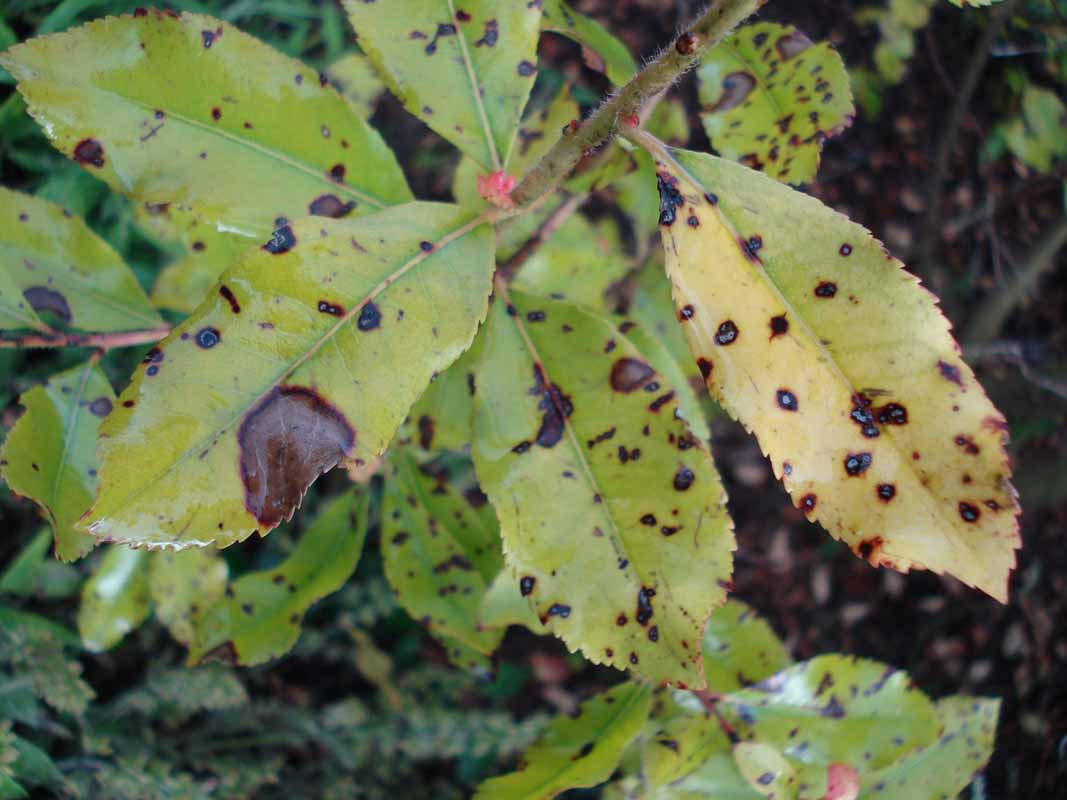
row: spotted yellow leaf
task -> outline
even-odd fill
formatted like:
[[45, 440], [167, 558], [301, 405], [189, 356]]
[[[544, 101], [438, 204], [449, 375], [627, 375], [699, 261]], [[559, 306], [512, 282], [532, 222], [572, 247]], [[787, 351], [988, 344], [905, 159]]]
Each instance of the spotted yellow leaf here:
[[755, 433], [797, 506], [874, 565], [949, 573], [1003, 601], [1019, 543], [1016, 497], [1004, 448], [1007, 426], [963, 360], [933, 297], [867, 231], [809, 197], [730, 161], [680, 150], [671, 152], [646, 136], [646, 144], [655, 152], [661, 196], [660, 222], [675, 301], [692, 350], [711, 391], [722, 406]]

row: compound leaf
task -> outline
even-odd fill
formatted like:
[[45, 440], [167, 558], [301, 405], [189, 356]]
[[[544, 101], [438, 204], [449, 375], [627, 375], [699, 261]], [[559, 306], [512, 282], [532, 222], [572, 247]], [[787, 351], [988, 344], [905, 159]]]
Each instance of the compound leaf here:
[[296, 218], [310, 213], [331, 216], [362, 213], [412, 199], [395, 157], [377, 134], [318, 73], [224, 22], [200, 14], [153, 11], [101, 19], [66, 32], [34, 38], [5, 52], [0, 61], [16, 78], [31, 113], [43, 127], [54, 145], [112, 187], [147, 203], [182, 202], [224, 230], [262, 241], [267, 238], [277, 217]]
[[656, 147], [662, 198], [661, 227], [674, 296], [690, 345], [714, 397], [756, 435], [797, 506], [871, 563], [901, 570], [918, 567], [952, 575], [1004, 601], [1019, 542], [1016, 498], [1004, 449], [1006, 424], [962, 360], [934, 298], [866, 230], [800, 193], [725, 159]]
[[817, 170], [823, 141], [847, 128], [855, 115], [849, 78], [839, 54], [828, 42], [814, 44], [794, 27], [765, 22], [744, 26], [708, 53], [697, 72], [702, 121], [713, 146], [722, 154], [792, 185], [813, 180]]
[[279, 229], [269, 244], [251, 251], [223, 276], [216, 292], [146, 358], [101, 431], [100, 492], [85, 524], [97, 538], [178, 547], [232, 544], [258, 531], [264, 534], [292, 515], [309, 484], [342, 461], [361, 467], [381, 454], [434, 372], [446, 368], [468, 347], [485, 312], [493, 262], [492, 228], [454, 206], [417, 202], [354, 220], [305, 219]]
[[300, 538], [295, 548], [284, 561], [272, 569], [245, 574], [226, 588], [225, 595], [194, 620], [194, 635], [190, 645], [189, 663], [210, 659], [247, 666], [263, 663], [287, 653], [298, 640], [303, 616], [313, 603], [340, 588], [357, 568], [367, 530], [368, 494], [358, 488], [329, 500]]
[[0, 474], [12, 490], [33, 500], [45, 511], [53, 528], [56, 557], [68, 562], [82, 557], [93, 548], [96, 540], [75, 528], [75, 524], [91, 503], [97, 486], [96, 445], [99, 423], [112, 409], [115, 396], [107, 379], [93, 360], [52, 376], [46, 384], [31, 389], [19, 398], [26, 410], [10, 432], [0, 453]]
[[49, 328], [37, 314], [47, 314], [47, 319], [58, 327], [87, 332], [112, 332], [156, 328], [162, 321], [122, 258], [82, 221], [51, 202], [0, 187], [0, 335], [18, 340], [8, 329], [30, 328], [47, 332]]
[[359, 43], [391, 89], [409, 111], [487, 170], [501, 170], [509, 155], [520, 117], [536, 75], [536, 51], [541, 13], [541, 3], [498, 3], [491, 0], [466, 0], [458, 10], [453, 0], [406, 0], [389, 3], [367, 3], [362, 0], [344, 0]]
[[423, 621], [431, 632], [458, 640], [462, 644], [487, 656], [495, 650], [503, 634], [503, 629], [484, 629], [478, 622], [478, 610], [488, 586], [504, 565], [496, 516], [475, 482], [472, 469], [457, 460], [441, 460], [420, 464], [408, 448], [400, 447], [390, 457], [391, 471], [385, 485], [382, 509], [381, 545], [385, 574], [397, 593], [399, 602], [414, 619]]
[[618, 764], [626, 748], [639, 734], [649, 714], [651, 695], [649, 687], [632, 682], [627, 682], [586, 700], [574, 717], [562, 716], [553, 721], [545, 732], [524, 755], [524, 768], [516, 772], [488, 780], [479, 787], [475, 800], [506, 797], [510, 800], [540, 800], [554, 797], [567, 789], [593, 787], [607, 780]]
[[605, 74], [614, 85], [621, 86], [629, 81], [637, 72], [637, 63], [625, 45], [595, 20], [574, 10], [565, 0], [543, 0], [542, 26], [544, 30], [563, 35], [581, 45], [584, 63], [590, 68]]
[[113, 545], [106, 548], [91, 577], [84, 585], [77, 620], [77, 627], [85, 648], [92, 652], [103, 652], [117, 645], [126, 634], [135, 629], [148, 617], [151, 607], [147, 570], [149, 555], [145, 550], [137, 550], [119, 545]]
[[612, 324], [568, 304], [515, 291], [492, 307], [484, 336], [482, 364], [476, 379], [474, 459], [482, 486], [497, 510], [509, 569], [544, 624], [573, 650], [580, 648], [588, 659], [623, 669], [632, 668], [655, 679], [703, 687], [700, 644], [710, 610], [724, 600], [734, 543], [723, 490], [706, 447], [676, 414], [676, 393]]
[[177, 552], [163, 551], [152, 554], [148, 569], [149, 590], [158, 620], [166, 627], [177, 641], [187, 646], [193, 641], [195, 618], [221, 597], [226, 586], [228, 573], [227, 564], [216, 550], [196, 548]]

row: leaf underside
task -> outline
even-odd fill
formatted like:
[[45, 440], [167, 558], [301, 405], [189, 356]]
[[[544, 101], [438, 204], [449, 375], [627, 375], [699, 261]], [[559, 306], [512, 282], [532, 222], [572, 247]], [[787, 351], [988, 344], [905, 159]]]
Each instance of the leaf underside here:
[[724, 600], [734, 544], [723, 491], [707, 449], [675, 414], [676, 396], [630, 342], [608, 322], [570, 305], [513, 291], [511, 314], [505, 302], [494, 302], [484, 335], [482, 363], [476, 379], [474, 460], [481, 484], [497, 511], [508, 564], [523, 594], [550, 630], [592, 661], [691, 686], [703, 687], [700, 646], [706, 618]]
[[871, 563], [905, 571], [914, 567], [950, 574], [1004, 601], [1019, 539], [1016, 499], [1004, 446], [1007, 426], [964, 362], [933, 297], [865, 230], [815, 200], [728, 160], [683, 151], [661, 152], [657, 162], [661, 192], [661, 228], [674, 297], [690, 345], [713, 396], [756, 436], [797, 506]]
[[485, 312], [492, 268], [492, 229], [454, 206], [416, 202], [355, 220], [306, 219], [280, 229], [267, 246], [250, 251], [191, 316], [145, 358], [101, 432], [101, 490], [85, 524], [97, 538], [173, 547], [228, 545], [258, 531], [264, 534], [292, 515], [307, 487], [322, 473], [343, 462], [362, 467], [381, 454], [434, 372], [446, 368], [468, 347]]

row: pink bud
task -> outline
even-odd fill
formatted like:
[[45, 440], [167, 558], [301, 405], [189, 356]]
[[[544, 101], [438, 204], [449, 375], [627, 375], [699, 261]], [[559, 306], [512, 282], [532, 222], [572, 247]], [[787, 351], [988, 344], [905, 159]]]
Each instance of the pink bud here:
[[856, 800], [859, 793], [859, 780], [857, 771], [846, 764], [834, 763], [828, 767], [827, 791], [824, 800]]
[[631, 128], [637, 128], [640, 124], [640, 117], [635, 113], [631, 114], [620, 116], [623, 124]]
[[514, 209], [514, 203], [510, 196], [516, 184], [516, 178], [507, 174], [502, 170], [486, 175], [477, 177], [477, 188], [480, 196], [491, 204], [499, 208], [506, 209]]

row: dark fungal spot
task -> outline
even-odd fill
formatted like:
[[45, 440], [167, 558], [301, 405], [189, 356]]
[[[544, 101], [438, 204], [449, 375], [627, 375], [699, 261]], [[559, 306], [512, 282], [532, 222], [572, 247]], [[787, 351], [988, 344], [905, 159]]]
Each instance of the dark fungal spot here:
[[757, 778], [757, 783], [764, 786], [768, 785], [773, 782], [774, 778], [774, 774], [770, 772], [765, 772], [760, 774]]
[[849, 476], [858, 476], [866, 472], [872, 462], [872, 458], [870, 452], [862, 452], [860, 453], [848, 453], [844, 461], [844, 465], [846, 472]]
[[787, 411], [794, 412], [798, 410], [798, 402], [794, 393], [787, 389], [778, 389], [776, 393], [776, 399], [779, 407]]
[[519, 586], [522, 596], [528, 596], [533, 592], [536, 584], [536, 579], [531, 576], [524, 576], [520, 578]]
[[653, 514], [649, 513], [644, 515], [640, 518], [640, 522], [644, 525], [649, 526], [654, 526], [658, 523], [656, 518]]
[[809, 48], [812, 44], [811, 40], [805, 35], [797, 30], [780, 37], [775, 44], [775, 48], [783, 61], [787, 61]]
[[219, 293], [228, 303], [233, 313], [240, 313], [241, 309], [240, 305], [233, 292], [227, 285], [224, 284], [220, 286]]
[[897, 403], [889, 403], [874, 410], [878, 423], [886, 425], [905, 425], [908, 421], [907, 408]]
[[687, 304], [681, 310], [679, 315], [681, 320], [685, 321], [692, 319], [695, 314], [694, 306]]
[[756, 79], [752, 74], [741, 71], [726, 74], [722, 81], [722, 93], [717, 101], [709, 107], [705, 107], [705, 111], [709, 113], [723, 112], [741, 105], [756, 86]]
[[526, 317], [528, 321], [533, 323], [542, 322], [546, 319], [545, 311], [535, 310], [527, 312]]
[[309, 205], [309, 213], [313, 215], [339, 219], [348, 216], [356, 206], [355, 201], [342, 202], [336, 195], [330, 194], [323, 194], [312, 201]]
[[211, 116], [213, 120], [217, 121], [221, 119], [222, 113], [220, 107], [213, 107], [211, 111]]
[[960, 369], [956, 366], [949, 364], [942, 360], [938, 360], [937, 365], [941, 377], [954, 383], [962, 388], [963, 384]]
[[433, 442], [435, 430], [435, 424], [432, 418], [425, 414], [420, 416], [417, 422], [417, 426], [419, 434], [419, 446], [425, 450], [430, 449]]
[[889, 483], [883, 483], [878, 485], [877, 490], [877, 494], [880, 499], [886, 502], [892, 501], [896, 494], [896, 490], [894, 485]]
[[391, 543], [396, 546], [402, 546], [410, 537], [407, 532], [397, 532], [391, 539]]
[[677, 187], [677, 179], [665, 172], [659, 172], [656, 177], [660, 200], [660, 209], [659, 224], [669, 226], [673, 224], [676, 218], [677, 209], [684, 204], [684, 199]]
[[344, 165], [339, 162], [331, 167], [328, 173], [331, 180], [338, 183], [344, 180], [346, 173], [346, 169]]
[[867, 438], [877, 438], [880, 434], [879, 430], [876, 424], [874, 415], [870, 407], [871, 402], [863, 393], [855, 393], [852, 397], [853, 408], [850, 413], [850, 417], [856, 424], [860, 426], [861, 434]]
[[210, 49], [215, 40], [215, 35], [213, 31], [209, 30], [202, 30], [201, 34], [203, 47], [206, 49]]
[[648, 630], [647, 635], [649, 640], [653, 642], [657, 642], [659, 638], [658, 626], [652, 625]]
[[107, 416], [112, 409], [112, 403], [110, 399], [106, 397], [99, 397], [90, 402], [88, 408], [91, 414], [102, 418]]
[[955, 444], [963, 449], [966, 454], [971, 455], [976, 455], [980, 453], [980, 449], [978, 445], [975, 444], [972, 437], [963, 435], [962, 434], [955, 437], [954, 442]]
[[978, 521], [981, 513], [977, 506], [965, 501], [960, 501], [958, 505], [958, 510], [960, 515], [963, 520], [969, 523], [974, 523]]
[[554, 616], [558, 616], [565, 619], [571, 614], [571, 607], [567, 605], [556, 603], [549, 607], [547, 614], [548, 617]]
[[146, 376], [153, 377], [158, 374], [160, 368], [156, 365], [150, 365], [146, 370]]
[[484, 34], [481, 39], [475, 41], [475, 47], [494, 47], [498, 41], [499, 33], [499, 27], [496, 19], [490, 19], [485, 22]]
[[361, 331], [366, 332], [376, 329], [380, 326], [381, 316], [379, 309], [373, 301], [368, 301], [361, 309], [357, 322], [357, 328]]
[[839, 249], [839, 254], [844, 257], [850, 256], [852, 252], [852, 246], [847, 243], [843, 243]]
[[673, 478], [673, 486], [676, 491], [685, 491], [689, 489], [695, 480], [695, 476], [692, 470], [683, 464], [680, 464], [677, 469]]
[[746, 240], [742, 239], [740, 242], [742, 249], [747, 258], [752, 261], [759, 261], [758, 253], [762, 248], [762, 238], [759, 236], [753, 236]]
[[470, 21], [471, 17], [469, 13], [461, 9], [456, 11], [456, 19], [461, 22], [466, 22]]
[[857, 549], [858, 554], [864, 559], [869, 561], [876, 550], [880, 549], [883, 544], [883, 539], [877, 536], [861, 541]]
[[534, 365], [535, 384], [530, 394], [540, 395], [538, 407], [543, 413], [542, 420], [535, 441], [540, 447], [550, 448], [556, 445], [562, 438], [565, 427], [565, 421], [573, 412], [573, 404], [570, 397], [562, 392], [558, 386], [547, 381], [540, 363]]
[[523, 454], [527, 452], [531, 447], [531, 443], [528, 441], [523, 441], [512, 447], [511, 451], [516, 454]]
[[618, 360], [613, 364], [610, 375], [610, 384], [613, 390], [624, 393], [631, 393], [645, 386], [654, 377], [655, 372], [646, 362], [630, 357], [625, 357]]
[[772, 339], [778, 336], [783, 335], [788, 332], [789, 324], [785, 314], [772, 317], [770, 321], [771, 335]]
[[718, 328], [714, 338], [717, 345], [724, 346], [729, 345], [736, 341], [739, 335], [739, 331], [735, 323], [731, 320], [725, 320]]
[[814, 292], [815, 296], [824, 299], [833, 298], [837, 292], [837, 287], [835, 283], [828, 281], [823, 281], [816, 285]]
[[637, 593], [635, 620], [642, 626], [647, 626], [654, 613], [651, 602], [651, 598], [655, 595], [655, 590], [643, 586]]
[[[435, 34], [432, 40], [428, 43], [424, 49], [427, 55], [433, 55], [437, 50], [437, 43], [439, 38], [455, 35], [457, 30], [454, 24], [448, 23], [439, 23]], [[419, 38], [426, 38], [421, 33]]]
[[88, 138], [82, 140], [77, 143], [73, 150], [73, 159], [80, 164], [101, 168], [105, 165], [104, 149], [101, 143], [97, 139]]
[[131, 400], [125, 400], [122, 404], [124, 408], [131, 408], [135, 406], [135, 401]]
[[344, 315], [344, 310], [343, 306], [329, 302], [325, 300], [320, 300], [318, 304], [318, 312], [328, 314], [333, 316], [340, 317]]
[[196, 344], [203, 349], [210, 349], [217, 345], [221, 340], [220, 332], [215, 327], [204, 327], [199, 330], [195, 337]]
[[669, 391], [654, 400], [648, 407], [649, 411], [656, 413], [667, 403], [673, 399], [675, 395], [674, 391]]
[[637, 654], [634, 652], [629, 653], [629, 662], [633, 665], [637, 665], [639, 661]]
[[687, 223], [690, 227], [695, 228], [699, 227], [700, 223], [698, 218], [694, 215], [690, 215], [687, 219]]
[[341, 413], [311, 389], [299, 386], [283, 386], [275, 388], [247, 414], [238, 431], [241, 476], [246, 492], [245, 504], [250, 513], [262, 524], [272, 527], [291, 517], [308, 487], [320, 475], [336, 466], [351, 450], [355, 440], [355, 432]]
[[63, 295], [59, 292], [44, 286], [32, 286], [22, 291], [24, 298], [36, 312], [47, 312], [53, 314], [64, 323], [71, 323], [72, 313], [68, 303]]
[[809, 513], [815, 509], [817, 502], [817, 495], [810, 493], [803, 495], [800, 501], [800, 506], [802, 510]]
[[660, 532], [663, 536], [668, 537], [672, 536], [681, 530], [681, 526], [663, 526], [660, 528]]
[[287, 253], [295, 246], [297, 241], [291, 227], [287, 224], [284, 224], [273, 232], [271, 238], [267, 243], [263, 245], [263, 249], [270, 253], [275, 255]]
[[527, 77], [531, 76], [535, 73], [536, 69], [535, 65], [528, 60], [524, 60], [519, 63], [517, 69], [518, 74], [523, 77]]
[[615, 622], [617, 626], [621, 627], [627, 624], [627, 618], [625, 614], [621, 613], [617, 617]]
[[713, 370], [713, 363], [705, 358], [701, 357], [697, 359], [697, 365], [700, 372], [705, 381], [709, 378]]

